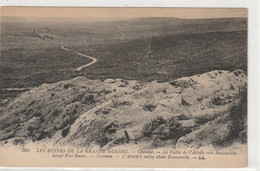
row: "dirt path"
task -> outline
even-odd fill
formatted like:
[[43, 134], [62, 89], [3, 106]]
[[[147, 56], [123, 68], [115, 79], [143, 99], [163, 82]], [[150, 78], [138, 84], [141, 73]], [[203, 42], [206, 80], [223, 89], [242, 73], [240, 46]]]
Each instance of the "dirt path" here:
[[[89, 66], [97, 62], [97, 59], [93, 57], [91, 57], [87, 55], [80, 53], [76, 52], [72, 52], [80, 56], [82, 56], [88, 58], [92, 60], [93, 61], [85, 65], [79, 67], [74, 70], [76, 71], [80, 71], [84, 68]], [[70, 50], [66, 48], [65, 49], [63, 45], [61, 48], [62, 49], [68, 51], [72, 51]]]
[[61, 48], [62, 49], [68, 51], [72, 51], [70, 50], [66, 48], [65, 49], [63, 45]]
[[27, 87], [29, 88], [2, 88], [3, 91], [20, 91], [29, 90], [33, 88], [31, 87]]
[[125, 34], [121, 32], [120, 31], [121, 35], [120, 39], [124, 38], [125, 36]]
[[[80, 56], [82, 56], [88, 58], [92, 60], [93, 61], [87, 64], [82, 66], [81, 66], [75, 69], [75, 71], [80, 71], [84, 68], [89, 66], [95, 63], [96, 61], [97, 63], [97, 59], [86, 55], [81, 53], [76, 52], [72, 52]], [[21, 91], [33, 89], [30, 87], [28, 88], [2, 88], [3, 91]], [[63, 46], [60, 48], [67, 51], [71, 51], [71, 50], [66, 48]]]

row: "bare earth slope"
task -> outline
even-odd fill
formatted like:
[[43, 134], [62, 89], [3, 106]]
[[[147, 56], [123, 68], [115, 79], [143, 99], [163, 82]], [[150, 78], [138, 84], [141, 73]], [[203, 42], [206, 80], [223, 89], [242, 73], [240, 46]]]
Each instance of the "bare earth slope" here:
[[[169, 82], [164, 83], [150, 82], [140, 82], [132, 80], [112, 79], [108, 79], [104, 81], [94, 80], [90, 80], [84, 77], [78, 77], [71, 80], [62, 81], [52, 84], [44, 84], [21, 94], [16, 98], [8, 103], [0, 109], [0, 141], [4, 144], [14, 143], [15, 144], [22, 144], [30, 142], [50, 142], [57, 144], [89, 147], [98, 146], [106, 148], [122, 145], [130, 145], [139, 144], [143, 146], [152, 148], [168, 146], [177, 147], [192, 147], [199, 148], [207, 145], [220, 146], [225, 146], [238, 141], [244, 144], [246, 135], [246, 125], [242, 124], [246, 120], [246, 106], [240, 105], [243, 101], [243, 93], [246, 89], [247, 77], [242, 70], [237, 70], [233, 72], [217, 70], [202, 74], [186, 77]], [[124, 135], [126, 131], [128, 136]]]

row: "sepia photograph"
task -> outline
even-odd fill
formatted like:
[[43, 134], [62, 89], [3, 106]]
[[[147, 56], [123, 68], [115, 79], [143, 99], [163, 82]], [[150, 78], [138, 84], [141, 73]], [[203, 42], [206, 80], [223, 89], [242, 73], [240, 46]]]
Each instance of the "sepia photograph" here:
[[[0, 66], [0, 160], [1, 166], [34, 166], [135, 167], [247, 167], [247, 97], [248, 71], [247, 67], [248, 57], [248, 10], [244, 8], [106, 8], [18, 7], [1, 7]], [[16, 164], [2, 154], [14, 156], [27, 156], [29, 159], [18, 159]], [[55, 162], [50, 165], [34, 162], [37, 158]], [[226, 161], [221, 164], [216, 161]]]

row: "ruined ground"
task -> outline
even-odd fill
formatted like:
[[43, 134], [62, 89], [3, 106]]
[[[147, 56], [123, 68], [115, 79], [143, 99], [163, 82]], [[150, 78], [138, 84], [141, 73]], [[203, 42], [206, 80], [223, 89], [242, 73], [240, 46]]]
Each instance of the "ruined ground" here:
[[62, 81], [51, 84], [44, 84], [22, 93], [14, 99], [7, 102], [0, 109], [0, 140], [2, 145], [14, 144], [21, 145], [32, 142], [37, 143], [50, 142], [54, 145], [71, 145], [77, 147], [91, 147], [98, 146], [102, 148], [110, 148], [123, 145], [128, 146], [140, 145], [144, 148], [172, 147], [181, 148], [185, 147], [198, 148], [209, 146], [216, 148], [226, 147], [236, 143], [246, 143], [247, 97], [247, 77], [243, 70], [229, 71], [215, 70], [210, 72], [177, 79], [172, 81], [160, 83], [156, 82], [141, 82], [133, 80], [114, 79], [98, 80], [91, 80], [84, 77], [77, 77], [70, 80]]

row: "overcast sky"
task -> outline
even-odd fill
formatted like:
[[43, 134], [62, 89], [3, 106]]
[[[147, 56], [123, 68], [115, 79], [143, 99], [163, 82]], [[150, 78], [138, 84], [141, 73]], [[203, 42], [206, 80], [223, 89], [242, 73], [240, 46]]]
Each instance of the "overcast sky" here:
[[103, 19], [107, 20], [120, 19], [126, 19], [144, 17], [165, 17], [188, 18], [219, 18], [242, 17], [247, 17], [247, 9], [243, 8], [66, 8], [44, 7], [1, 7], [1, 16], [26, 17], [77, 17], [82, 18]]

